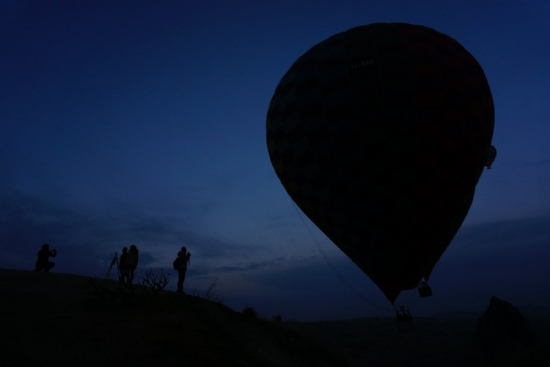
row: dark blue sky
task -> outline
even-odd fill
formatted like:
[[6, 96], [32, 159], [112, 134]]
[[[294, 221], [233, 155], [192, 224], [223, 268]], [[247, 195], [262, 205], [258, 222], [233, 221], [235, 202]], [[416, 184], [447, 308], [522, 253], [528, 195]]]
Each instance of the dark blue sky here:
[[[327, 37], [355, 26], [377, 22], [404, 22], [429, 26], [460, 41], [482, 64], [492, 90], [496, 113], [493, 143], [499, 151], [493, 170], [483, 172], [469, 216], [432, 274], [433, 298], [419, 300], [414, 291], [404, 293], [397, 303], [412, 303], [413, 313], [421, 314], [458, 309], [483, 310], [492, 294], [516, 304], [550, 305], [550, 224], [550, 123], [550, 70], [550, 3], [507, 1], [263, 1], [0, 1], [0, 268], [32, 269], [38, 249], [46, 241], [59, 250], [55, 271], [103, 277], [114, 252], [135, 243], [140, 250], [140, 266], [169, 269], [177, 249], [185, 244], [193, 254], [186, 289], [204, 289], [214, 280], [229, 306], [239, 310], [248, 303], [267, 316], [280, 311], [283, 317], [306, 320], [385, 315], [359, 298], [341, 283], [324, 260], [272, 168], [265, 144], [265, 118], [268, 105], [278, 81], [298, 56]], [[310, 221], [305, 222], [316, 240], [346, 280], [364, 297], [385, 309], [391, 307], [380, 291]]]

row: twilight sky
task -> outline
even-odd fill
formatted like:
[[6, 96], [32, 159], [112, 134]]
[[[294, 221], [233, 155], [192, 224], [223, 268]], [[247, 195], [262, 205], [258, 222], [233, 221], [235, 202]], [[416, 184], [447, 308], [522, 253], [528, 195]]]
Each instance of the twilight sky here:
[[[295, 318], [305, 321], [389, 315], [390, 304], [374, 284], [308, 220], [303, 221], [271, 167], [265, 141], [265, 116], [274, 89], [291, 64], [313, 45], [340, 31], [375, 22], [404, 22], [429, 26], [456, 39], [478, 59], [492, 88], [496, 114], [494, 139], [499, 154], [492, 170], [483, 172], [469, 216], [431, 275], [434, 297], [419, 300], [416, 291], [404, 292], [395, 304], [410, 304], [413, 314], [425, 315], [446, 310], [484, 310], [492, 294], [515, 304], [550, 305], [550, 143], [550, 69], [550, 2], [540, 1], [278, 1], [45, 1], [0, 0], [0, 268], [33, 269], [37, 250], [46, 242], [59, 251], [53, 271], [103, 277], [115, 251], [135, 243], [140, 251], [140, 267], [170, 270], [172, 261], [181, 245], [193, 252], [185, 289], [203, 290], [218, 277], [217, 288], [228, 306], [240, 311], [248, 303], [265, 316], [280, 312], [284, 319]], [[362, 298], [342, 284], [317, 250], [315, 240], [345, 279]]]

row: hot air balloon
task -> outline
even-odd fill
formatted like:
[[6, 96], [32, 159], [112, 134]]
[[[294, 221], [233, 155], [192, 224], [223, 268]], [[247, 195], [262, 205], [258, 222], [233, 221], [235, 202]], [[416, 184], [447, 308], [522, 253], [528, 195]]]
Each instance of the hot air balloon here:
[[482, 68], [473, 56], [455, 40], [428, 27], [399, 23], [377, 23], [353, 28], [333, 36], [315, 45], [296, 60], [280, 81], [271, 100], [267, 115], [267, 143], [270, 160], [285, 190], [306, 215], [376, 284], [393, 305], [400, 291], [416, 288], [423, 278], [428, 281], [433, 268], [459, 229], [471, 205], [476, 185], [484, 167], [492, 138], [494, 122], [494, 107], [490, 89]]

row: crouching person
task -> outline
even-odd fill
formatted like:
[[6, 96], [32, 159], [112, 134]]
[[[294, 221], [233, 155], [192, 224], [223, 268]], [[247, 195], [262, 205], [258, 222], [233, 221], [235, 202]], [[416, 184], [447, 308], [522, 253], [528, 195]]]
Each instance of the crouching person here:
[[35, 271], [42, 271], [47, 272], [56, 265], [54, 262], [49, 261], [49, 257], [56, 257], [57, 253], [56, 249], [49, 250], [49, 244], [43, 244], [42, 249], [38, 253], [38, 257], [37, 261], [35, 265]]

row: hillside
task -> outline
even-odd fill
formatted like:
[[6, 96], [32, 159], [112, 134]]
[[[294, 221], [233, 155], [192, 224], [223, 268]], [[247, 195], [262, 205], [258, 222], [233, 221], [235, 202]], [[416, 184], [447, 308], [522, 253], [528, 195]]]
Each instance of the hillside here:
[[53, 366], [57, 367], [92, 366], [237, 366], [348, 366], [341, 359], [331, 355], [308, 338], [275, 323], [246, 317], [220, 304], [197, 297], [166, 292], [156, 295], [144, 294], [139, 286], [133, 293], [128, 290], [117, 290], [116, 282], [99, 280], [75, 275], [0, 269], [0, 312], [2, 326], [0, 330], [0, 354], [3, 366]]
[[[454, 318], [414, 317], [413, 331], [399, 333], [397, 329], [395, 319], [391, 318], [364, 318], [347, 320], [301, 323], [288, 323], [287, 326], [299, 332], [315, 336], [316, 340], [328, 349], [346, 358], [350, 366], [357, 367], [363, 366], [372, 367], [489, 367], [530, 367], [550, 365], [547, 357], [534, 354], [508, 356], [492, 361], [485, 361], [474, 351], [472, 338], [476, 330], [477, 318]], [[546, 347], [550, 344], [550, 317], [534, 317], [527, 320]]]
[[[391, 366], [500, 366], [501, 362], [483, 364], [472, 350], [472, 336], [476, 327], [476, 318], [414, 318], [414, 332], [398, 333], [394, 318], [372, 318], [308, 323], [290, 322], [279, 324], [269, 321], [248, 317], [221, 304], [190, 295], [181, 295], [167, 291], [156, 295], [146, 294], [141, 287], [135, 286], [133, 294], [129, 289], [122, 289], [114, 282], [67, 274], [49, 273], [0, 269], [0, 360], [3, 366], [53, 366], [57, 367], [90, 366], [187, 366], [284, 367]], [[550, 346], [550, 317], [529, 318], [529, 323], [546, 344]], [[546, 361], [526, 364], [523, 356], [520, 364], [509, 363], [510, 366], [546, 365]]]

